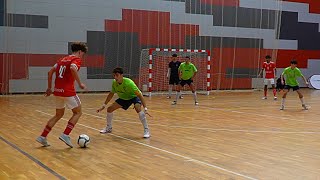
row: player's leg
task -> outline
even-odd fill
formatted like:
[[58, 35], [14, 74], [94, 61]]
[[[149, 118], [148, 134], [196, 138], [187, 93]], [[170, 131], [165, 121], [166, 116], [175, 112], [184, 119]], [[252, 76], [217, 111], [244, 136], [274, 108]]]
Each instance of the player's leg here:
[[143, 137], [145, 138], [149, 138], [151, 136], [150, 133], [148, 125], [146, 116], [145, 112], [141, 110], [141, 100], [137, 97], [132, 99], [132, 103], [134, 104], [134, 107], [136, 111], [139, 115], [139, 118], [144, 128], [144, 133]]
[[[177, 92], [177, 87], [180, 83], [180, 81], [178, 77], [174, 79], [176, 80], [174, 81], [175, 83], [175, 89]], [[182, 93], [181, 92], [179, 98], [182, 99], [183, 99]]]
[[69, 135], [80, 118], [82, 114], [81, 102], [78, 96], [77, 95], [70, 97], [66, 97], [65, 100], [67, 107], [72, 110], [72, 116], [69, 120], [67, 125], [63, 133], [59, 138], [61, 140], [67, 144], [68, 146], [72, 148], [73, 146]]
[[42, 133], [36, 140], [36, 141], [40, 143], [44, 146], [48, 146], [50, 145], [47, 141], [47, 136], [57, 122], [63, 117], [65, 110], [65, 105], [64, 101], [62, 97], [57, 97], [56, 95], [56, 111], [55, 115], [51, 118], [50, 118], [45, 127]]
[[280, 110], [284, 110], [285, 101], [287, 94], [289, 91], [291, 87], [287, 85], [285, 85], [283, 94], [281, 104]]
[[301, 92], [299, 88], [299, 86], [295, 86], [294, 89], [298, 94], [299, 96], [299, 98], [301, 102], [302, 106], [304, 109], [304, 110], [308, 110], [308, 109], [305, 103], [303, 94]]
[[277, 100], [276, 93], [275, 83], [274, 79], [270, 79], [270, 83], [272, 87], [274, 98], [274, 100]]
[[177, 101], [178, 99], [181, 95], [181, 88], [185, 85], [185, 81], [183, 80], [181, 80], [179, 84], [178, 86], [177, 84], [177, 90], [176, 97], [175, 101], [172, 102], [173, 105], [177, 104]]
[[198, 105], [197, 95], [195, 89], [195, 87], [192, 80], [190, 79], [188, 83], [189, 86], [193, 94], [194, 99], [195, 103], [195, 105]]
[[262, 99], [267, 99], [267, 87], [269, 82], [268, 79], [264, 79], [264, 95]]
[[113, 116], [113, 112], [118, 109], [124, 107], [120, 104], [125, 104], [125, 100], [119, 99], [117, 99], [114, 103], [107, 108], [107, 114], [106, 118], [107, 124], [106, 122], [106, 127], [101, 130], [100, 129], [100, 133], [111, 133], [112, 131], [112, 124]]
[[170, 78], [169, 87], [168, 94], [167, 98], [170, 99], [172, 95], [173, 84], [172, 83]]

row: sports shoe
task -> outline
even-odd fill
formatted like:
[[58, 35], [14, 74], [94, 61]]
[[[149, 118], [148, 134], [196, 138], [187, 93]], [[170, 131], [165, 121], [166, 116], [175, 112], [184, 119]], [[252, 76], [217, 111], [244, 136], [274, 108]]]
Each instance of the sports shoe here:
[[277, 98], [278, 97], [274, 96], [274, 100], [277, 100]]
[[144, 129], [144, 133], [143, 137], [145, 138], [149, 138], [151, 136], [148, 128], [146, 128]]
[[308, 107], [304, 104], [302, 104], [302, 106], [304, 110], [308, 110]]
[[58, 138], [71, 148], [73, 148], [73, 146], [71, 142], [70, 137], [71, 136], [63, 134]]
[[266, 97], [262, 97], [262, 100], [266, 100], [268, 98]]
[[109, 126], [106, 127], [101, 130], [100, 129], [100, 133], [104, 134], [107, 133], [111, 133], [112, 131], [112, 127], [107, 127]]
[[177, 103], [178, 102], [174, 101], [173, 100], [172, 105], [176, 105]]
[[171, 99], [171, 96], [167, 96], [167, 99]]
[[281, 105], [280, 110], [284, 110], [284, 105]]
[[184, 97], [182, 95], [178, 98], [180, 99], [183, 99]]
[[35, 140], [44, 146], [45, 147], [49, 146], [51, 145], [47, 142], [47, 138], [42, 136], [40, 136]]
[[195, 105], [199, 105], [199, 104], [196, 100]]

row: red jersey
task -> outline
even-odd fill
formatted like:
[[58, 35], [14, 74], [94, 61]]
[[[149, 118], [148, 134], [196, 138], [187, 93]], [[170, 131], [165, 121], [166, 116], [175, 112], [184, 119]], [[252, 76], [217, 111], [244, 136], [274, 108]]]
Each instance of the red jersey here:
[[70, 67], [72, 66], [76, 67], [78, 71], [79, 71], [81, 63], [81, 59], [80, 58], [73, 55], [69, 55], [57, 61], [57, 62], [54, 66], [56, 69], [56, 75], [54, 91], [54, 95], [57, 96], [61, 96], [66, 97], [75, 96], [76, 94], [74, 83], [75, 80], [72, 74]]
[[277, 68], [276, 67], [275, 63], [270, 61], [269, 63], [265, 62], [263, 64], [263, 68], [265, 71], [265, 77], [266, 79], [270, 79], [275, 78], [275, 74], [274, 72], [276, 71], [273, 71]]

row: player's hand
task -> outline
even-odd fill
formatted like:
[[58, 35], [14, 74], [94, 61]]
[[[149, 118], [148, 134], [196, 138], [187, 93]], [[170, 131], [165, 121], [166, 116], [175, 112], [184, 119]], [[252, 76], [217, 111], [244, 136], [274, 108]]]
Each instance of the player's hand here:
[[98, 113], [105, 109], [105, 105], [102, 106], [102, 107], [95, 111]]
[[47, 97], [51, 95], [52, 93], [51, 87], [50, 89], [49, 87], [46, 91], [44, 96]]
[[149, 114], [148, 110], [145, 106], [144, 110], [145, 114], [146, 114], [151, 117], [152, 117], [151, 114]]
[[284, 81], [282, 80], [281, 79], [281, 84], [284, 85]]
[[80, 82], [79, 87], [82, 89], [87, 90], [87, 88], [85, 84], [81, 83]]

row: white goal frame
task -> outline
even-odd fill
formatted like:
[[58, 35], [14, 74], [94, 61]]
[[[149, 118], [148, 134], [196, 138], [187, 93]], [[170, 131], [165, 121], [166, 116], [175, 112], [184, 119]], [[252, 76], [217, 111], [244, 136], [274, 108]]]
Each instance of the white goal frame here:
[[152, 92], [153, 79], [153, 75], [152, 71], [153, 67], [153, 55], [152, 55], [154, 51], [158, 51], [173, 52], [183, 52], [198, 53], [196, 52], [203, 53], [207, 53], [207, 72], [206, 83], [207, 81], [206, 88], [206, 95], [208, 95], [210, 94], [210, 90], [211, 84], [210, 85], [211, 80], [211, 76], [210, 72], [211, 68], [211, 64], [210, 50], [206, 50], [190, 49], [180, 49], [162, 48], [150, 48], [149, 51], [149, 68], [148, 86], [148, 96], [151, 96]]

